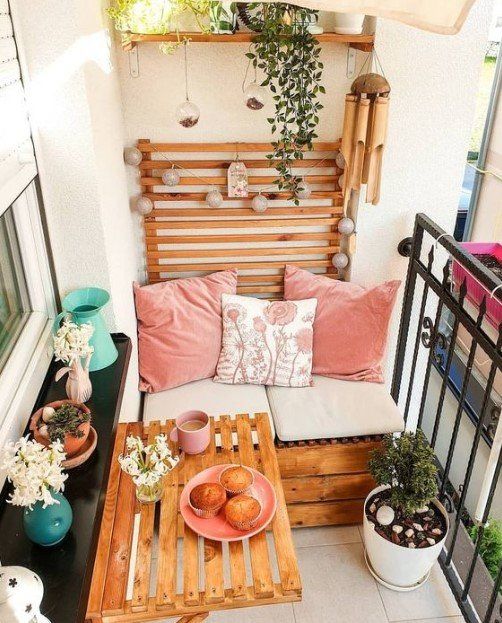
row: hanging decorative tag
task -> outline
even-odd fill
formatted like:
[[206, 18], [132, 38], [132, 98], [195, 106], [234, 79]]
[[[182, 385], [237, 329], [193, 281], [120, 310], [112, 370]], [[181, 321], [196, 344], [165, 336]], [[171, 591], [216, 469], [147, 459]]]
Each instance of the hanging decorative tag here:
[[248, 173], [244, 161], [236, 160], [230, 164], [228, 171], [228, 197], [248, 197]]

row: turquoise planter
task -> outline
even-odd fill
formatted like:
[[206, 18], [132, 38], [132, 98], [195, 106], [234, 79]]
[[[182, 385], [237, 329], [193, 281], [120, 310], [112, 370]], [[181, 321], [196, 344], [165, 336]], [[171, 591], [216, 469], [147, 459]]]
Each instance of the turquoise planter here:
[[101, 309], [109, 302], [110, 297], [107, 291], [99, 288], [90, 287], [73, 291], [65, 297], [62, 303], [63, 312], [59, 314], [54, 323], [54, 333], [58, 330], [61, 321], [65, 316], [70, 315], [76, 324], [91, 323], [94, 327], [94, 332], [90, 342], [94, 349], [89, 368], [91, 372], [103, 369], [114, 363], [119, 355], [101, 314]]
[[60, 502], [47, 507], [44, 510], [42, 502], [36, 502], [32, 509], [25, 508], [23, 515], [24, 530], [29, 539], [35, 543], [47, 547], [55, 545], [64, 539], [72, 524], [73, 519], [73, 515], [71, 507], [67, 499], [60, 493], [52, 493], [53, 497]]

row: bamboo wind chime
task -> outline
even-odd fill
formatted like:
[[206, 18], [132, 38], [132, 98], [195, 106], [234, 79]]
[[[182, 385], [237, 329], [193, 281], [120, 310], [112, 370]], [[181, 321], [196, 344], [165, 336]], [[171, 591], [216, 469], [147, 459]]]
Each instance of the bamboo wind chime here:
[[366, 203], [378, 204], [380, 197], [380, 187], [383, 153], [386, 140], [390, 85], [384, 76], [376, 73], [368, 73], [359, 76], [352, 84], [350, 93], [346, 95], [346, 102], [341, 151], [345, 160], [345, 170], [342, 188], [344, 196], [344, 209], [348, 206], [352, 190], [359, 191], [362, 184], [366, 184]]

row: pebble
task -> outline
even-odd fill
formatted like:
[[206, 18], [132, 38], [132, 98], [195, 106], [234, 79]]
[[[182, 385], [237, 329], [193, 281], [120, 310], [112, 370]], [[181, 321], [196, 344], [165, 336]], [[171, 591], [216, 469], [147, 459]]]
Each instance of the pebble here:
[[394, 544], [399, 545], [400, 543], [400, 539], [397, 533], [393, 532], [392, 531], [391, 539]]
[[393, 525], [392, 528], [393, 532], [397, 534], [399, 534], [403, 532], [403, 527], [399, 525]]
[[377, 508], [375, 503], [372, 503], [369, 508], [369, 511], [372, 515], [375, 514]]
[[42, 420], [47, 423], [48, 422], [54, 417], [55, 413], [55, 409], [51, 407], [44, 407], [42, 413]]
[[435, 545], [436, 542], [435, 541], [433, 538], [428, 537], [427, 540], [427, 542], [431, 545]]
[[423, 540], [419, 543], [418, 548], [423, 548], [428, 546], [428, 544], [426, 540]]
[[442, 535], [442, 530], [438, 528], [434, 528], [431, 530], [432, 534], [439, 536]]
[[408, 544], [408, 548], [412, 548], [412, 549], [416, 548], [416, 546], [414, 542], [412, 541], [411, 540]]
[[422, 532], [423, 530], [422, 526], [421, 525], [417, 523], [413, 523], [413, 528], [418, 532]]
[[425, 506], [417, 510], [417, 513], [422, 514], [427, 513], [425, 512], [429, 511], [429, 507], [427, 506]]
[[414, 535], [414, 530], [410, 528], [411, 529], [406, 530], [405, 535], [410, 538]]
[[385, 526], [389, 525], [393, 522], [395, 515], [394, 511], [390, 506], [384, 505], [378, 509], [376, 514], [376, 518], [379, 524]]

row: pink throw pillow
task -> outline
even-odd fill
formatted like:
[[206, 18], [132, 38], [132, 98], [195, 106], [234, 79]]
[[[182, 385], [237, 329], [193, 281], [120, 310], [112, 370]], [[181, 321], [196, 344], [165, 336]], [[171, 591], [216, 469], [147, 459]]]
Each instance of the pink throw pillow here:
[[277, 301], [271, 302], [256, 298], [234, 295], [222, 295], [223, 313], [223, 345], [217, 368], [216, 382], [235, 384], [245, 383], [265, 385], [276, 385], [290, 387], [305, 387], [311, 384], [313, 325], [317, 300], [311, 299], [293, 302], [289, 301]]
[[296, 300], [314, 297], [318, 300], [316, 316], [314, 323], [313, 364], [313, 373], [338, 379], [375, 382], [382, 383], [384, 379], [381, 365], [384, 358], [388, 334], [388, 328], [400, 281], [389, 281], [375, 287], [365, 288], [353, 283], [334, 280], [321, 275], [317, 275], [287, 264], [284, 281], [284, 295], [286, 300]]
[[152, 393], [176, 387], [192, 381], [208, 378], [214, 376], [221, 348], [222, 336], [221, 294], [235, 294], [237, 284], [237, 270], [228, 270], [206, 276], [175, 280], [141, 287], [135, 283], [134, 288], [137, 319], [138, 323], [140, 391]]

